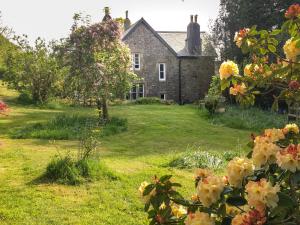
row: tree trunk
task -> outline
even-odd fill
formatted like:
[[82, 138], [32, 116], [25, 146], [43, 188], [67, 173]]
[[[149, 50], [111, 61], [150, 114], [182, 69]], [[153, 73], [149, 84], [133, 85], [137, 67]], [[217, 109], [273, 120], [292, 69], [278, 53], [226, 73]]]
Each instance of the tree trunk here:
[[101, 103], [102, 107], [102, 119], [104, 123], [108, 122], [109, 118], [108, 109], [107, 100], [104, 96], [102, 99], [102, 105]]
[[108, 122], [109, 118], [108, 109], [107, 101], [105, 97], [101, 98], [102, 99], [98, 98], [97, 101], [97, 108], [99, 112], [99, 119], [100, 123], [104, 123], [104, 124]]

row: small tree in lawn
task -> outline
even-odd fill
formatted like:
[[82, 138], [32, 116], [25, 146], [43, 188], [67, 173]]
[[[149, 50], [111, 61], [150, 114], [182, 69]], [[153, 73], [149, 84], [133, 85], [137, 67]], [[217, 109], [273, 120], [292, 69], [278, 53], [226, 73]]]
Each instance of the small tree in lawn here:
[[[74, 16], [74, 23], [71, 34], [67, 41], [64, 49], [67, 56], [65, 60], [69, 63], [71, 70], [70, 76], [72, 83], [72, 88], [80, 95], [84, 97], [84, 99], [91, 98], [95, 99], [100, 113], [99, 115], [101, 120], [105, 122], [109, 120], [108, 107], [108, 101], [116, 97], [120, 92], [124, 95], [128, 89], [131, 81], [134, 79], [134, 74], [130, 72], [131, 63], [129, 50], [121, 41], [121, 32], [119, 23], [110, 17], [107, 8], [106, 11], [106, 15], [101, 23], [98, 23], [91, 25], [86, 20], [82, 20], [79, 14]], [[79, 25], [80, 21], [84, 21], [83, 25]]]

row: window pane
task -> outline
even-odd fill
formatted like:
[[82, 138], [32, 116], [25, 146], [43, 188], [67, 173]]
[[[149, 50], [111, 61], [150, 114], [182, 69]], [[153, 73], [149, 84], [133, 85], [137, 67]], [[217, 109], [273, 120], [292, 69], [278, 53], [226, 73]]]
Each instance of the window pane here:
[[160, 64], [160, 71], [164, 71], [164, 64]]
[[132, 100], [136, 100], [137, 96], [136, 93], [132, 93]]
[[161, 94], [161, 99], [164, 100], [165, 100], [165, 94]]

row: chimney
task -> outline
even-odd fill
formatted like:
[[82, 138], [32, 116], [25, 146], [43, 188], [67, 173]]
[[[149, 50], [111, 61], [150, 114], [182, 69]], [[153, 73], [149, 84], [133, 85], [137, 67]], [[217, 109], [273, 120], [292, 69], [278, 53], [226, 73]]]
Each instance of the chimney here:
[[105, 7], [104, 9], [105, 15], [106, 16], [104, 16], [102, 21], [104, 22], [112, 19], [110, 15], [110, 8], [109, 7]]
[[193, 16], [192, 14], [191, 16], [191, 21], [187, 28], [187, 33], [186, 48], [190, 55], [201, 55], [201, 47], [200, 30], [200, 26], [198, 23], [198, 15]]
[[125, 32], [127, 30], [131, 27], [131, 22], [128, 16], [128, 9], [126, 12], [126, 17], [124, 23], [124, 28]]

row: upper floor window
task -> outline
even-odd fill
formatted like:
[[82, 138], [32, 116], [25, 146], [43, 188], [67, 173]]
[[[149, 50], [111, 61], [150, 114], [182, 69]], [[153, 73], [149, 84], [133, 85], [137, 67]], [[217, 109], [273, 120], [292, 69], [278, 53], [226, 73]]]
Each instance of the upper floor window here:
[[166, 79], [166, 64], [164, 63], [159, 63], [159, 81], [165, 81]]
[[140, 55], [139, 53], [136, 53], [132, 54], [132, 59], [133, 69], [136, 70], [140, 70]]

